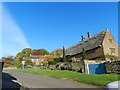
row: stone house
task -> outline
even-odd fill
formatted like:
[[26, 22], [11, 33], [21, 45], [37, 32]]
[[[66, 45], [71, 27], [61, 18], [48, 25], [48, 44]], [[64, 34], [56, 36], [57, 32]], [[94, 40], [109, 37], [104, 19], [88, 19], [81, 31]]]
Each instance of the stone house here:
[[24, 61], [31, 59], [31, 61], [35, 63], [35, 65], [42, 66], [43, 65], [47, 65], [48, 61], [53, 60], [53, 59], [58, 57], [59, 56], [47, 55], [30, 55], [30, 57], [27, 57], [23, 58], [23, 62]]
[[30, 55], [30, 57], [24, 57], [22, 61], [30, 60], [34, 63], [36, 64], [34, 65], [39, 65], [39, 61], [41, 60], [42, 55]]
[[45, 55], [41, 56], [41, 57], [38, 62], [40, 66], [41, 65], [48, 65], [48, 61], [51, 61], [55, 59], [53, 58], [58, 58], [58, 56], [50, 55]]
[[88, 34], [88, 38], [85, 39], [84, 36], [80, 36], [82, 37], [82, 41], [66, 49], [66, 56], [68, 61], [81, 61], [82, 57], [82, 50], [84, 47], [87, 57], [87, 59], [92, 60], [98, 60], [109, 61], [118, 59], [118, 44], [108, 29], [105, 29], [105, 30], [101, 32], [96, 34], [96, 35], [91, 36], [89, 31], [87, 34]]

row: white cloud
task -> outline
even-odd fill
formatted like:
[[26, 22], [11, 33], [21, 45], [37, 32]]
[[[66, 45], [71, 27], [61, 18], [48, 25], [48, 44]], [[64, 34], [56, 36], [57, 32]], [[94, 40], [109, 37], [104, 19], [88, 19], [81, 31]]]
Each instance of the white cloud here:
[[3, 52], [3, 56], [14, 55], [19, 51], [20, 51], [24, 48], [26, 48], [30, 47], [30, 46], [27, 41], [26, 38], [23, 33], [19, 26], [18, 26], [10, 14], [4, 6], [3, 7], [2, 11], [3, 9], [2, 18], [2, 38]]

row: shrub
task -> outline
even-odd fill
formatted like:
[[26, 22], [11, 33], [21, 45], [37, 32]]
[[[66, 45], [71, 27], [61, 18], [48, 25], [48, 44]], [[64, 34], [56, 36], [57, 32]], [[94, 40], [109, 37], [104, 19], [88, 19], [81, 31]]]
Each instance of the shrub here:
[[57, 63], [62, 61], [62, 59], [60, 58], [54, 58], [54, 61]]
[[54, 61], [48, 61], [48, 64], [51, 65], [55, 65], [57, 63]]
[[25, 61], [25, 65], [29, 65], [34, 66], [34, 64], [30, 58], [29, 60], [27, 60]]
[[50, 65], [54, 65], [60, 62], [62, 62], [62, 58], [58, 57], [59, 58], [54, 58], [54, 60], [48, 61], [49, 66]]

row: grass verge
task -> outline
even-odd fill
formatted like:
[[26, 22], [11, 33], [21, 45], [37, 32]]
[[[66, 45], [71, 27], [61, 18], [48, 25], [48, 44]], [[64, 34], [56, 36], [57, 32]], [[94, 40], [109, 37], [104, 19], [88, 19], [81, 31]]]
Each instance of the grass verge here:
[[120, 74], [88, 74], [75, 72], [71, 71], [63, 70], [49, 70], [39, 69], [35, 69], [31, 68], [33, 69], [11, 69], [9, 70], [16, 71], [25, 72], [32, 73], [36, 74], [43, 75], [56, 78], [59, 78], [71, 80], [83, 83], [92, 84], [98, 86], [103, 87], [107, 84], [114, 81], [120, 80], [120, 78], [117, 77], [120, 77]]

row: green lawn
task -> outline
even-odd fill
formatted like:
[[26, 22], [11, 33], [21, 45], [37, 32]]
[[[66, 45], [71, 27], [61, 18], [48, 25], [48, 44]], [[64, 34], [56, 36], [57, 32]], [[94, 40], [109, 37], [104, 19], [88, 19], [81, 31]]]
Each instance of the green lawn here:
[[91, 84], [101, 86], [103, 87], [107, 84], [113, 81], [115, 81], [120, 80], [120, 78], [117, 77], [120, 77], [120, 74], [88, 74], [75, 72], [71, 71], [63, 70], [47, 70], [39, 69], [35, 69], [31, 68], [33, 69], [13, 69], [11, 70], [25, 72], [37, 74], [42, 75], [48, 76], [52, 77], [65, 79], [77, 81], [78, 82]]

